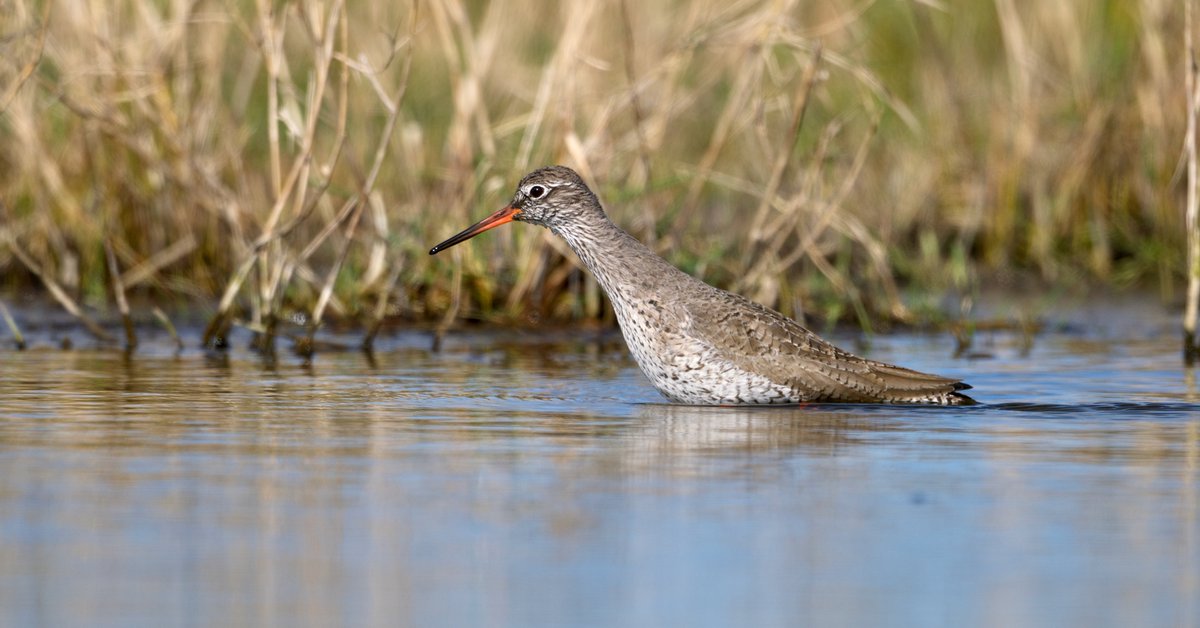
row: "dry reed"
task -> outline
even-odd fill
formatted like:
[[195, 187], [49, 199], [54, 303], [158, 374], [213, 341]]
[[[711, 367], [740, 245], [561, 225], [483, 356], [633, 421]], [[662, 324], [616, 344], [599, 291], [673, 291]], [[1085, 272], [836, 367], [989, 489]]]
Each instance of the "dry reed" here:
[[1200, 193], [1198, 177], [1197, 116], [1200, 112], [1200, 99], [1197, 62], [1195, 54], [1194, 31], [1194, 10], [1191, 3], [1187, 1], [1185, 9], [1185, 52], [1186, 56], [1185, 75], [1187, 113], [1186, 118], [1187, 122], [1184, 146], [1186, 161], [1186, 193], [1185, 216], [1187, 235], [1187, 276], [1188, 280], [1183, 325], [1183, 357], [1185, 365], [1192, 366], [1196, 362], [1200, 349], [1196, 339], [1198, 310], [1200, 310]]
[[25, 340], [23, 334], [7, 306], [3, 301], [0, 301], [0, 319], [2, 317], [13, 338], [15, 346], [18, 350], [24, 350], [26, 346]]
[[1009, 278], [1015, 268], [1057, 283], [1085, 277], [1120, 284], [1159, 282], [1166, 296], [1181, 274], [1183, 242], [1176, 169], [1179, 137], [1187, 123], [1179, 80], [1180, 4], [1172, 1], [1022, 3], [1006, 0], [958, 5], [906, 1], [821, 3], [700, 0], [672, 7], [618, 1], [562, 4], [532, 0], [387, 3], [302, 0], [282, 2], [14, 0], [0, 19], [0, 143], [0, 270], [9, 289], [41, 284], [81, 317], [114, 301], [132, 319], [143, 301], [177, 297], [217, 305], [204, 342], [217, 345], [235, 322], [259, 332], [259, 347], [270, 352], [280, 324], [301, 321], [308, 341], [328, 316], [359, 318], [376, 331], [386, 312], [448, 326], [458, 320], [531, 320], [606, 316], [599, 290], [561, 243], [539, 230], [516, 228], [490, 234], [433, 261], [423, 254], [429, 245], [502, 204], [518, 177], [532, 167], [565, 161], [594, 183], [612, 217], [688, 271], [800, 317], [913, 320], [912, 293], [977, 292], [981, 275]]

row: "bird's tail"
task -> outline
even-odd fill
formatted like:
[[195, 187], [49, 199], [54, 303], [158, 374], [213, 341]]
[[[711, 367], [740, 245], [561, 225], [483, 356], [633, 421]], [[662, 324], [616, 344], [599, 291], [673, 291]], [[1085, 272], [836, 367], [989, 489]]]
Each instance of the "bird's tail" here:
[[944, 377], [884, 363], [870, 361], [871, 374], [883, 381], [883, 401], [887, 403], [902, 403], [948, 405], [960, 406], [977, 404], [976, 400], [961, 392], [973, 387], [958, 379]]

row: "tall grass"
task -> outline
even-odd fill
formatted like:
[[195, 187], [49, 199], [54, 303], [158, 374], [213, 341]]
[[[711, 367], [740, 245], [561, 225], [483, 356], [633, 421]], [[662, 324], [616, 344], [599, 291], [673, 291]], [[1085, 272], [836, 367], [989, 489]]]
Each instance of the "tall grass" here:
[[1158, 283], [1167, 292], [1182, 273], [1181, 186], [1174, 180], [1185, 130], [1181, 3], [1172, 1], [868, 0], [635, 3], [628, 0], [570, 3], [535, 0], [410, 2], [150, 0], [12, 0], [0, 18], [0, 283], [11, 289], [58, 285], [68, 299], [100, 307], [124, 294], [214, 306], [213, 339], [234, 319], [266, 332], [286, 318], [316, 326], [329, 315], [377, 321], [388, 313], [429, 320], [524, 320], [604, 317], [600, 291], [561, 242], [532, 227], [502, 229], [430, 260], [429, 246], [502, 204], [523, 172], [551, 162], [572, 165], [594, 184], [615, 220], [689, 272], [799, 316], [912, 319], [905, 293], [972, 292], [983, 278], [1033, 273], [1050, 282]]

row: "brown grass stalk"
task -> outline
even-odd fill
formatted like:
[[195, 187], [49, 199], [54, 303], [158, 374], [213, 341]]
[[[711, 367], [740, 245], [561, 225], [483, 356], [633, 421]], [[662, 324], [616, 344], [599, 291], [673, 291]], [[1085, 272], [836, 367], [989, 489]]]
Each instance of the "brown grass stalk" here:
[[1187, 123], [1185, 143], [1187, 178], [1186, 207], [1188, 289], [1183, 322], [1184, 338], [1183, 357], [1186, 365], [1193, 366], [1200, 355], [1200, 346], [1197, 342], [1197, 319], [1200, 308], [1200, 191], [1198, 187], [1200, 183], [1197, 143], [1197, 117], [1200, 113], [1200, 73], [1195, 54], [1194, 31], [1194, 10], [1190, 1], [1185, 1], [1185, 37], [1187, 104]]
[[376, 338], [385, 320], [389, 299], [395, 289], [403, 268], [400, 264], [395, 264], [392, 268], [377, 295], [376, 302], [365, 331], [361, 346], [363, 350], [369, 353], [373, 351]]
[[31, 273], [35, 275], [56, 301], [70, 314], [80, 321], [88, 331], [97, 339], [103, 342], [114, 342], [115, 338], [92, 319], [43, 267], [39, 264], [10, 236], [6, 243], [14, 255]]
[[122, 319], [125, 335], [125, 351], [132, 351], [138, 346], [138, 340], [129, 305], [126, 296], [126, 289], [121, 279], [121, 274], [111, 240], [107, 237], [104, 243], [105, 255], [109, 270], [112, 293]]
[[15, 80], [8, 85], [0, 96], [0, 115], [5, 114], [13, 100], [32, 75], [42, 60], [45, 46], [45, 42], [50, 23], [49, 16], [54, 3], [50, 0], [44, 3], [41, 24], [38, 31], [33, 57], [21, 67]]
[[731, 93], [714, 127], [706, 148], [697, 165], [681, 210], [671, 224], [671, 232], [679, 232], [691, 222], [692, 216], [697, 210], [704, 186], [709, 180], [723, 149], [733, 133], [735, 120], [744, 113], [744, 109], [751, 96], [752, 88], [758, 83], [761, 66], [756, 57], [757, 44], [751, 42], [741, 54], [745, 61], [743, 71], [737, 74]]
[[[205, 333], [205, 345], [209, 344], [216, 334], [227, 328], [230, 311], [237, 293], [255, 265], [260, 268], [258, 292], [259, 316], [263, 319], [256, 322], [266, 332], [258, 346], [269, 351], [273, 343], [277, 311], [274, 306], [282, 290], [281, 279], [292, 274], [283, 272], [287, 254], [281, 240], [308, 217], [327, 189], [328, 177], [312, 197], [308, 197], [308, 178], [314, 154], [318, 124], [329, 73], [335, 58], [333, 47], [340, 34], [344, 46], [348, 45], [343, 2], [335, 2], [321, 29], [315, 29], [311, 20], [304, 20], [314, 41], [313, 49], [315, 78], [306, 103], [306, 114], [299, 148], [284, 183], [275, 186], [273, 205], [250, 252], [228, 281], [217, 310]], [[283, 64], [278, 58], [282, 51], [282, 21], [285, 15], [275, 20], [272, 7], [260, 2], [258, 7], [263, 43], [261, 47], [268, 69], [269, 85], [276, 85], [281, 79]], [[348, 69], [343, 66], [339, 92], [337, 120], [333, 152], [325, 170], [332, 171], [339, 160], [344, 140], [347, 110]], [[275, 97], [269, 96], [269, 130], [276, 131], [281, 120]], [[276, 172], [278, 135], [270, 135], [272, 173]], [[290, 199], [293, 208], [292, 221], [279, 228], [279, 222]]]
[[175, 345], [177, 352], [182, 352], [185, 347], [184, 343], [170, 319], [164, 311], [159, 306], [155, 306], [150, 310], [154, 316], [165, 329]]
[[786, 137], [791, 140], [776, 147], [777, 152], [767, 181], [749, 231], [750, 249], [767, 238], [767, 234], [763, 229], [773, 203], [795, 154], [801, 128], [821, 62], [821, 50], [819, 45], [813, 52], [794, 97], [790, 121]]
[[[316, 304], [313, 309], [310, 319], [308, 347], [312, 346], [311, 339], [323, 320], [324, 310], [331, 298], [335, 280], [340, 273], [364, 210], [370, 203], [370, 198], [385, 159], [407, 84], [411, 68], [411, 55], [405, 60], [402, 77], [398, 88], [388, 104], [390, 113], [379, 138], [370, 170], [357, 195], [357, 199], [353, 206], [336, 260], [328, 272]], [[302, 260], [308, 256], [302, 255]]]
[[24, 336], [7, 306], [1, 299], [0, 302], [0, 316], [4, 321], [10, 332], [13, 337], [17, 350], [24, 350], [26, 347]]
[[132, 288], [155, 277], [167, 267], [177, 262], [192, 253], [199, 246], [194, 234], [189, 233], [184, 235], [182, 239], [172, 243], [167, 247], [157, 252], [142, 262], [123, 272], [119, 278], [126, 289]]

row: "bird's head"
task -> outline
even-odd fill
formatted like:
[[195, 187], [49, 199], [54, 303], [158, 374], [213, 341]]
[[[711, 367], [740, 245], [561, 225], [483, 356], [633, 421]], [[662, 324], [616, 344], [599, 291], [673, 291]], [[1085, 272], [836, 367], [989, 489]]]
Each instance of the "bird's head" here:
[[564, 166], [553, 166], [539, 169], [528, 174], [521, 180], [509, 204], [480, 221], [432, 248], [430, 254], [435, 254], [491, 229], [512, 221], [526, 222], [543, 226], [556, 230], [586, 218], [592, 213], [602, 212], [598, 200], [576, 172]]

